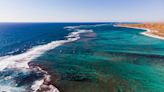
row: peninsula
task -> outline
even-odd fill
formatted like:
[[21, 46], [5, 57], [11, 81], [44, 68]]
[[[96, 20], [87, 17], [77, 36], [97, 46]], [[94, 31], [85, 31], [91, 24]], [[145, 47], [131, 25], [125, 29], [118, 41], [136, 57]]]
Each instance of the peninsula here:
[[140, 24], [120, 24], [117, 26], [127, 27], [132, 28], [143, 29], [148, 31], [141, 33], [147, 36], [154, 37], [155, 38], [164, 39], [164, 23], [142, 23]]

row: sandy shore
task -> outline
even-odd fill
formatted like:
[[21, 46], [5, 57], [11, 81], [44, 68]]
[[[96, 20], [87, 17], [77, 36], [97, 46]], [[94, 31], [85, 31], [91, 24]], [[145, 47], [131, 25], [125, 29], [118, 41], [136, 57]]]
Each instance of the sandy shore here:
[[151, 37], [160, 39], [164, 40], [164, 23], [145, 23], [141, 24], [120, 24], [116, 26], [118, 26], [131, 28], [140, 29], [146, 30], [146, 32], [142, 32], [141, 34], [143, 34], [143, 35]]

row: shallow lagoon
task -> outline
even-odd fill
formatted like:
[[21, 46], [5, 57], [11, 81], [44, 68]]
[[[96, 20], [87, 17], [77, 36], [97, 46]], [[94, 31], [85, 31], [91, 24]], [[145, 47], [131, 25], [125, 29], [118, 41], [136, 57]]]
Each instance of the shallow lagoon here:
[[163, 65], [164, 57], [163, 58], [164, 52], [164, 41], [162, 40], [152, 38], [139, 34], [145, 30], [142, 30], [119, 27], [115, 27], [112, 25], [101, 25], [97, 26], [82, 26], [72, 29], [68, 30], [93, 30], [94, 33], [85, 34], [81, 34], [81, 39], [72, 43], [68, 43], [53, 50], [47, 52], [41, 57], [35, 60], [39, 64], [50, 72], [53, 76], [54, 81], [53, 82], [56, 86], [61, 92], [164, 92], [164, 69]]

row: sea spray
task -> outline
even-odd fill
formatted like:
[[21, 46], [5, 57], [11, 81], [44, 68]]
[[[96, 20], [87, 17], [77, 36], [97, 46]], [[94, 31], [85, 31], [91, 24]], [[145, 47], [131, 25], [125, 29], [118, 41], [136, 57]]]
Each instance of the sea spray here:
[[[45, 91], [46, 92], [59, 92], [57, 89], [57, 88], [50, 84], [46, 86], [46, 82], [50, 82], [51, 81], [50, 78], [51, 77], [47, 72], [43, 70], [39, 67], [31, 67], [29, 66], [29, 62], [39, 57], [47, 51], [51, 50], [66, 43], [75, 41], [79, 39], [80, 38], [80, 34], [83, 33], [92, 32], [92, 30], [81, 30], [77, 29], [76, 31], [71, 33], [66, 37], [67, 39], [65, 40], [53, 41], [47, 44], [34, 47], [26, 52], [24, 53], [12, 56], [6, 56], [0, 57], [0, 73], [3, 74], [5, 74], [0, 76], [0, 91], [15, 92], [26, 92], [26, 88], [27, 89], [29, 88], [25, 86], [20, 82], [24, 82], [28, 80], [24, 80], [23, 78], [28, 79], [33, 82], [30, 90], [33, 92], [38, 92], [36, 91], [40, 90], [47, 88], [50, 89]], [[35, 76], [35, 81], [31, 80], [31, 76]], [[5, 83], [8, 82], [8, 85], [4, 86], [3, 83]], [[19, 72], [15, 71], [18, 70]], [[38, 74], [39, 72], [39, 76]], [[26, 84], [25, 82], [24, 84]], [[13, 84], [14, 83], [16, 84]], [[6, 89], [7, 88], [9, 89]]]

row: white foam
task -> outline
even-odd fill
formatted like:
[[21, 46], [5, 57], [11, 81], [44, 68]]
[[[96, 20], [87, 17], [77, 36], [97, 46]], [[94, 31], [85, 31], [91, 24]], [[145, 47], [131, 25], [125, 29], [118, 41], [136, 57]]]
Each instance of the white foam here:
[[0, 92], [16, 92], [14, 91], [19, 92], [26, 92], [25, 89], [26, 88], [20, 88], [14, 87], [7, 85], [1, 85], [0, 88]]
[[[42, 89], [48, 89], [48, 90], [46, 90], [46, 92], [59, 92], [59, 90], [55, 87], [53, 85], [46, 85], [49, 84], [49, 82], [51, 82], [51, 76], [48, 74], [49, 73], [41, 69], [40, 67], [35, 67], [40, 70], [39, 71], [42, 71], [44, 73], [44, 78], [37, 80], [33, 83], [33, 85], [31, 86], [32, 92], [38, 92], [38, 90], [42, 90]], [[44, 92], [45, 92], [45, 91]]]
[[[79, 37], [80, 32], [81, 33], [85, 33], [86, 31], [86, 30], [80, 30], [77, 32], [73, 32], [71, 33], [67, 36], [65, 37], [70, 38]], [[87, 30], [87, 33], [88, 32], [94, 32], [91, 30]]]
[[81, 25], [79, 26], [67, 26], [63, 28], [65, 29], [77, 29], [86, 25]]
[[25, 68], [29, 68], [28, 63], [32, 60], [38, 57], [44, 53], [45, 52], [61, 45], [65, 43], [65, 42], [69, 42], [69, 40], [63, 40], [59, 41], [54, 41], [45, 45], [38, 46], [31, 49], [24, 53], [17, 55], [5, 57], [0, 58], [0, 70], [1, 72], [4, 68], [8, 67], [9, 68], [19, 68], [23, 67]]
[[164, 37], [162, 37], [157, 35], [151, 34], [153, 33], [150, 33], [154, 31], [155, 33], [155, 30], [151, 30], [147, 28], [143, 28], [135, 27], [128, 27], [131, 28], [137, 29], [146, 30], [146, 32], [141, 32], [141, 34], [146, 36], [159, 39], [164, 40]]
[[157, 35], [151, 34], [151, 30], [147, 29], [144, 30], [148, 30], [146, 32], [142, 32], [141, 34], [146, 36], [155, 38], [159, 39], [164, 40], [164, 37], [159, 36]]
[[93, 32], [90, 30], [78, 30], [77, 32], [73, 32], [68, 35], [70, 36], [67, 36], [67, 40], [54, 41], [47, 44], [34, 47], [26, 52], [21, 54], [12, 56], [8, 56], [0, 57], [0, 70], [1, 72], [4, 68], [8, 67], [9, 68], [14, 68], [12, 67], [16, 68], [14, 67], [19, 68], [23, 67], [25, 68], [29, 68], [28, 63], [32, 60], [40, 56], [45, 52], [55, 48], [65, 43], [75, 41], [79, 39], [80, 38], [79, 35], [80, 33]]
[[[29, 67], [28, 63], [33, 60], [45, 53], [45, 52], [53, 49], [59, 46], [64, 44], [65, 43], [72, 42], [78, 40], [80, 38], [79, 34], [89, 32], [93, 32], [90, 30], [78, 30], [75, 32], [73, 32], [68, 35], [66, 40], [53, 41], [47, 44], [34, 47], [26, 52], [18, 55], [10, 56], [6, 56], [0, 57], [0, 71], [2, 71], [6, 68], [16, 68], [20, 69], [29, 68]], [[48, 80], [48, 76], [50, 75], [46, 74], [44, 78], [44, 79], [39, 80], [35, 81], [31, 87], [33, 91], [34, 92], [36, 92], [44, 82], [46, 78], [46, 80]], [[52, 85], [49, 85], [50, 89], [51, 88], [49, 92], [60, 92], [56, 89], [58, 88], [52, 87]]]
[[34, 91], [32, 92], [36, 92], [39, 88], [40, 90], [40, 86], [44, 83], [44, 79], [39, 79], [41, 80], [36, 80], [31, 87], [31, 89]]
[[99, 24], [87, 25], [74, 26], [69, 26], [63, 27], [66, 29], [77, 29], [81, 27], [96, 27], [103, 26], [112, 25], [107, 23], [105, 24]]

